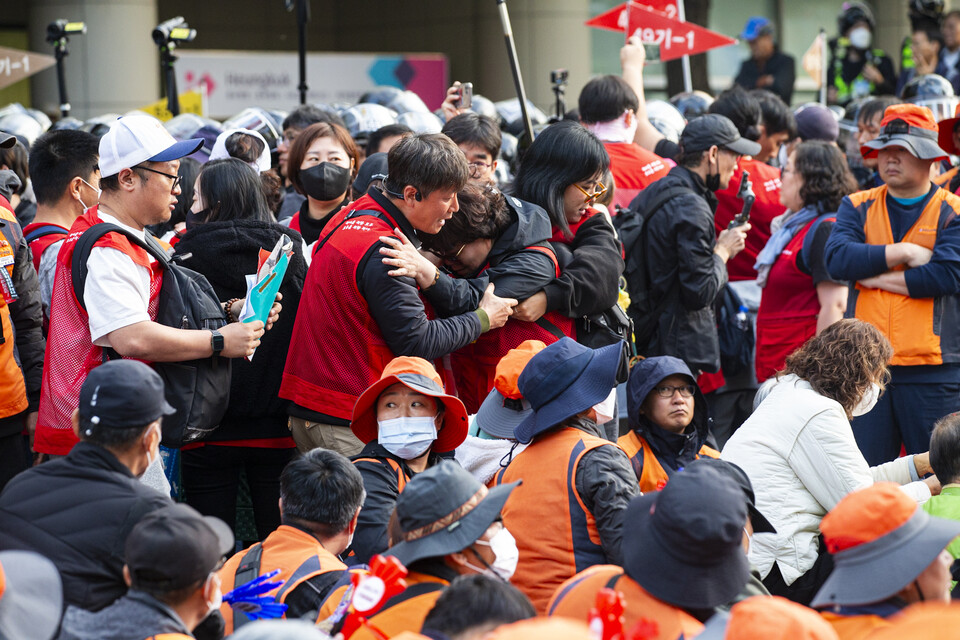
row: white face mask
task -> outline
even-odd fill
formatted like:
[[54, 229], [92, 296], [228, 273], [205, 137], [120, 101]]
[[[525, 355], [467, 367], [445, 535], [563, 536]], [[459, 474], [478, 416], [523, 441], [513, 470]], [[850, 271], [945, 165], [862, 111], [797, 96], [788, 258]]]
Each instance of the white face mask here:
[[[143, 473], [139, 475], [142, 477], [146, 472], [146, 470], [150, 468], [156, 461], [159, 455], [159, 446], [158, 446], [155, 453], [152, 447], [147, 447], [147, 464]], [[147, 446], [147, 440], [151, 433], [152, 429], [148, 429], [143, 438], [144, 447]]]
[[863, 50], [869, 49], [872, 42], [872, 33], [867, 27], [857, 27], [848, 33], [848, 39], [853, 47]]
[[614, 387], [605, 399], [592, 407], [597, 415], [597, 424], [601, 425], [611, 421], [614, 417], [617, 393], [617, 389]]
[[391, 453], [404, 460], [413, 460], [423, 455], [437, 438], [436, 418], [431, 416], [421, 417], [402, 417], [378, 421], [378, 443]]
[[882, 390], [880, 386], [876, 383], [872, 383], [870, 388], [867, 389], [857, 405], [851, 410], [851, 415], [855, 417], [861, 416], [867, 414], [874, 408], [878, 401]]
[[220, 580], [218, 574], [212, 574], [210, 579], [215, 581], [215, 595], [213, 599], [209, 604], [208, 615], [214, 611], [219, 610], [223, 602], [223, 597]]
[[[102, 193], [102, 189], [98, 189], [94, 187], [89, 183], [81, 178], [82, 182], [86, 185], [92, 190], [97, 192], [97, 202], [93, 203], [96, 204], [99, 202], [99, 198]], [[78, 195], [79, 202], [83, 208], [84, 212], [89, 208], [82, 199], [81, 200]]]
[[479, 573], [509, 581], [515, 573], [519, 559], [519, 552], [514, 538], [504, 526], [489, 541], [477, 540], [476, 544], [490, 547], [495, 555], [495, 560], [489, 568], [480, 568], [468, 563], [466, 564]]

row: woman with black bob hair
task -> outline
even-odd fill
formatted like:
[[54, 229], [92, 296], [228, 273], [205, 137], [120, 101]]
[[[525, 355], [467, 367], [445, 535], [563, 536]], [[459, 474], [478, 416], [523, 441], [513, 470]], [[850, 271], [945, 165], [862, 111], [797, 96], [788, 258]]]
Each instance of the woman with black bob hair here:
[[246, 472], [258, 538], [262, 539], [280, 525], [279, 501], [279, 476], [297, 449], [287, 427], [287, 402], [277, 397], [306, 273], [307, 265], [301, 252], [302, 240], [300, 234], [275, 222], [267, 204], [258, 172], [240, 159], [230, 158], [208, 162], [197, 177], [187, 230], [174, 249], [183, 265], [205, 275], [221, 300], [242, 299], [246, 293], [245, 275], [256, 273], [260, 248], [270, 251], [284, 234], [292, 240], [294, 250], [280, 288], [284, 310], [267, 339], [263, 340], [252, 360], [238, 359], [233, 360], [230, 402], [219, 428], [200, 443], [182, 447], [182, 477], [185, 501], [203, 514], [217, 516], [233, 527], [241, 472]]
[[610, 221], [591, 206], [611, 185], [602, 184], [602, 178], [609, 165], [609, 157], [601, 141], [577, 122], [562, 121], [543, 129], [524, 155], [513, 185], [513, 195], [546, 209], [552, 224], [552, 244], [560, 261], [561, 275], [515, 308], [514, 318], [533, 323], [549, 311], [557, 311], [569, 317], [579, 318], [599, 314], [616, 304], [618, 297], [618, 282], [624, 267], [619, 244]]
[[754, 263], [762, 293], [757, 319], [756, 370], [758, 381], [764, 381], [783, 368], [786, 358], [808, 339], [843, 317], [847, 302], [848, 285], [830, 278], [824, 259], [824, 248], [836, 218], [836, 212], [843, 197], [857, 190], [857, 184], [840, 149], [831, 143], [811, 140], [801, 143], [792, 151], [782, 172], [781, 203], [788, 210], [772, 222], [773, 233]]

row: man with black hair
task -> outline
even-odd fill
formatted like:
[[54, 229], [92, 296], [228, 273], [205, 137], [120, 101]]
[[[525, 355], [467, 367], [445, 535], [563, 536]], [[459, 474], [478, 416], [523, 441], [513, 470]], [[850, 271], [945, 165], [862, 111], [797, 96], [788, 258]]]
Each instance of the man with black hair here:
[[767, 18], [760, 16], [751, 16], [745, 25], [740, 37], [748, 43], [751, 56], [742, 63], [734, 82], [745, 89], [759, 89], [773, 94], [782, 99], [784, 103], [789, 104], [792, 96], [795, 79], [795, 58], [780, 52], [774, 39], [776, 30], [774, 24]]
[[[358, 470], [346, 457], [334, 451], [317, 448], [290, 462], [283, 471], [280, 480], [280, 504], [282, 525], [264, 540], [235, 555], [225, 563], [219, 574], [224, 591], [229, 591], [279, 568], [280, 574], [273, 579], [283, 583], [276, 591], [276, 601], [288, 605], [286, 618], [299, 618], [312, 611], [314, 617], [331, 590], [342, 583], [348, 567], [338, 558], [350, 545], [365, 496], [363, 480]], [[251, 619], [224, 603], [221, 609], [228, 635]]]
[[413, 135], [413, 131], [408, 126], [401, 124], [390, 124], [384, 126], [370, 134], [367, 143], [365, 151], [365, 158], [380, 152], [386, 153], [397, 142], [404, 137]]
[[154, 511], [141, 519], [126, 538], [123, 577], [130, 589], [126, 594], [98, 613], [72, 607], [67, 609], [58, 640], [128, 640], [133, 637], [154, 640], [188, 640], [197, 637], [223, 637], [220, 633], [209, 634], [215, 628], [219, 628], [217, 609], [223, 593], [216, 570], [234, 546], [234, 537], [230, 527], [215, 517], [203, 516], [187, 505], [177, 504]]
[[528, 598], [515, 587], [505, 581], [478, 574], [459, 576], [443, 591], [424, 621], [422, 631], [442, 634], [449, 640], [473, 640], [481, 638], [499, 626], [535, 617], [536, 612]]
[[457, 144], [466, 156], [470, 172], [470, 181], [480, 184], [496, 184], [495, 174], [502, 141], [499, 125], [488, 117], [470, 112], [464, 112], [447, 121], [441, 131]]
[[85, 131], [64, 129], [46, 132], [36, 140], [30, 150], [29, 162], [34, 192], [37, 200], [37, 213], [33, 222], [25, 227], [23, 231], [32, 252], [34, 266], [38, 274], [44, 317], [48, 322], [57, 254], [72, 225], [78, 216], [98, 202], [100, 195], [100, 182], [98, 138]]
[[277, 145], [278, 157], [278, 171], [284, 180], [283, 197], [277, 216], [278, 222], [287, 219], [299, 211], [305, 199], [303, 195], [298, 193], [287, 177], [286, 165], [289, 152], [294, 139], [305, 129], [311, 125], [320, 122], [345, 126], [343, 119], [335, 113], [320, 108], [314, 105], [307, 104], [298, 107], [289, 113], [282, 123], [282, 135]]
[[749, 92], [760, 104], [762, 116], [761, 136], [758, 141], [761, 146], [761, 151], [753, 160], [774, 166], [777, 161], [782, 145], [798, 137], [797, 124], [793, 114], [786, 103], [779, 97], [773, 93], [760, 89], [755, 89]]
[[623, 207], [628, 206], [644, 188], [667, 174], [670, 167], [662, 158], [635, 143], [636, 134], [638, 127], [637, 116], [639, 101], [637, 94], [623, 78], [611, 74], [590, 80], [580, 93], [578, 105], [581, 124], [601, 140], [610, 158], [610, 169], [615, 185], [614, 204]]
[[[881, 129], [880, 123], [887, 107], [900, 103], [899, 99], [893, 96], [881, 96], [869, 100], [862, 104], [857, 113], [857, 127], [858, 131], [856, 145], [859, 155], [859, 148], [879, 136]], [[876, 156], [862, 159], [862, 170], [852, 169], [860, 188], [867, 189], [881, 186], [883, 182], [877, 170], [878, 160]]]
[[32, 468], [15, 477], [0, 494], [0, 550], [17, 549], [36, 551], [55, 562], [63, 578], [65, 603], [96, 612], [127, 592], [123, 576], [124, 547], [128, 534], [144, 515], [171, 504], [171, 499], [137, 480], [159, 454], [161, 418], [174, 412], [165, 400], [163, 380], [148, 366], [135, 360], [116, 360], [97, 367], [87, 377], [80, 390], [79, 408], [72, 412], [73, 431], [81, 441], [65, 457]]

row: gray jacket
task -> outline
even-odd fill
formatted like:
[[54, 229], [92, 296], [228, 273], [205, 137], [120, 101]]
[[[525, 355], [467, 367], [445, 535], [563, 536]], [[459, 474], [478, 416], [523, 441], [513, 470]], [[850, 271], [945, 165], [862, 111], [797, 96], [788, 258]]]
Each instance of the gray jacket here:
[[57, 640], [144, 640], [160, 633], [179, 633], [193, 637], [175, 611], [165, 604], [145, 593], [131, 589], [126, 595], [118, 599], [111, 605], [97, 612], [93, 612], [71, 606], [66, 611]]

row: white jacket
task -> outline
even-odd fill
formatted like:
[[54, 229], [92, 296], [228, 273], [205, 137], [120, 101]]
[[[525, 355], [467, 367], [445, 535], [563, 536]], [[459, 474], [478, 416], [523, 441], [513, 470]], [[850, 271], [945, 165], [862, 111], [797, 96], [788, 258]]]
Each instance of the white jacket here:
[[721, 458], [741, 466], [750, 478], [756, 495], [756, 506], [776, 528], [777, 534], [756, 533], [751, 541], [749, 559], [762, 576], [767, 576], [776, 562], [787, 585], [791, 584], [812, 567], [818, 557], [820, 521], [846, 494], [880, 481], [891, 481], [903, 486], [904, 491], [919, 503], [930, 498], [929, 488], [922, 482], [911, 482], [915, 473], [911, 457], [900, 458], [871, 469], [860, 452], [842, 405], [814, 391], [808, 382], [790, 374], [775, 384], [756, 410], [733, 435], [722, 450]]

